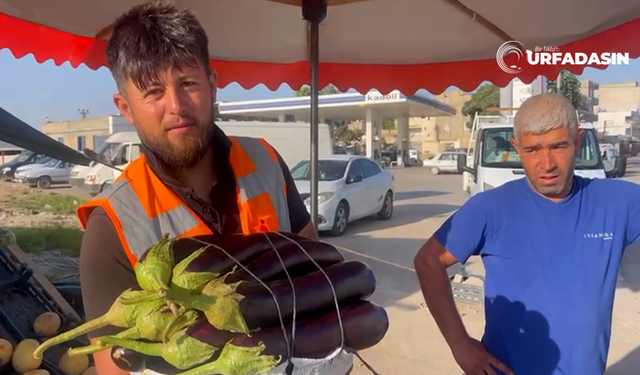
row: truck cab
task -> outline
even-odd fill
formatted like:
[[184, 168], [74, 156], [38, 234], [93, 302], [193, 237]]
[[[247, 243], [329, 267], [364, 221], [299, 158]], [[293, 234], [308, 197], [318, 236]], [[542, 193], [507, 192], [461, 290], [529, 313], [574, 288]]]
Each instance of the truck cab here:
[[121, 132], [112, 135], [108, 138], [99, 153], [100, 158], [103, 163], [109, 164], [117, 168], [100, 163], [93, 163], [85, 173], [83, 188], [88, 191], [90, 195], [94, 196], [100, 193], [115, 181], [130, 162], [141, 156], [141, 142], [137, 132]]
[[[469, 146], [467, 153], [459, 156], [458, 161], [458, 171], [463, 174], [463, 189], [470, 197], [479, 193], [499, 186], [513, 180], [525, 177], [520, 158], [510, 142], [514, 136], [513, 121], [513, 116], [476, 116]], [[595, 128], [592, 124], [581, 124], [580, 128], [584, 133], [580, 149], [576, 159], [575, 174], [587, 178], [606, 178]]]

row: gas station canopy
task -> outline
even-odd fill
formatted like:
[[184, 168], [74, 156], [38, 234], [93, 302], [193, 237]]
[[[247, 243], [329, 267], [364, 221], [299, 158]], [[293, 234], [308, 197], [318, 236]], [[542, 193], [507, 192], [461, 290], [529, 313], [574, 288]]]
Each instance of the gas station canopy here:
[[[354, 93], [323, 95], [319, 96], [319, 105], [321, 121], [325, 119], [338, 120], [347, 120], [366, 119], [368, 110], [375, 109], [375, 115], [379, 118], [425, 117], [436, 116], [450, 116], [456, 114], [456, 108], [428, 97], [416, 95], [412, 96], [406, 96], [395, 90], [386, 95], [374, 90], [366, 94]], [[293, 116], [295, 121], [310, 122], [309, 116], [310, 96], [275, 99], [231, 102], [218, 102], [218, 114], [224, 116], [246, 116], [285, 121], [286, 116]]]

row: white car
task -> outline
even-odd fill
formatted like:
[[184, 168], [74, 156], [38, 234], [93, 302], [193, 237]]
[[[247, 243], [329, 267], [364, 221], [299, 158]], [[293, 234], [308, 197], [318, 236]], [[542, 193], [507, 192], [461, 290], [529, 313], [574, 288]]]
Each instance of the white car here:
[[430, 168], [432, 174], [438, 175], [442, 172], [454, 173], [458, 173], [457, 164], [457, 157], [462, 153], [455, 151], [445, 151], [435, 155], [434, 157], [427, 160], [423, 161], [423, 166], [429, 168]]
[[[318, 231], [330, 231], [332, 235], [337, 236], [344, 234], [348, 223], [368, 216], [375, 215], [381, 220], [387, 220], [391, 218], [393, 213], [394, 189], [394, 177], [392, 173], [382, 168], [374, 161], [365, 157], [353, 155], [333, 155], [333, 156], [321, 158], [318, 164], [319, 179], [318, 186]], [[303, 160], [291, 169], [291, 173], [297, 188], [309, 211], [310, 209], [310, 165], [309, 160]]]
[[36, 162], [31, 164], [27, 164], [17, 168], [14, 174], [14, 176], [13, 181], [17, 181], [17, 177], [15, 176], [18, 176], [22, 174], [28, 170], [36, 168], [48, 163], [52, 160], [54, 160], [50, 157], [45, 157], [40, 160]]
[[27, 184], [32, 187], [37, 187], [43, 189], [49, 189], [52, 185], [59, 184], [67, 184], [69, 181], [71, 170], [74, 165], [67, 162], [54, 159], [51, 159], [48, 163], [40, 164], [36, 167], [19, 172], [15, 174], [15, 178], [18, 182]]

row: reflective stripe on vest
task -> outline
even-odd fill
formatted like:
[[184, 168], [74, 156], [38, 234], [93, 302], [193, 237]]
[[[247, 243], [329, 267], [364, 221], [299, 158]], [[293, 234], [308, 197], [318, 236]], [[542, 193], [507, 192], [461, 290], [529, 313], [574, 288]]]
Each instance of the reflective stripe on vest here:
[[199, 225], [199, 219], [193, 215], [185, 205], [179, 205], [168, 211], [151, 218], [148, 215], [140, 200], [128, 180], [118, 178], [111, 188], [97, 196], [96, 198], [107, 198], [112, 209], [120, 222], [121, 229], [131, 253], [138, 258], [149, 248], [158, 242], [164, 233], [168, 233], [172, 238], [187, 232]]
[[[89, 202], [79, 208], [78, 213], [81, 222], [84, 227], [92, 209], [96, 207], [103, 207], [113, 222], [132, 264], [165, 233], [173, 237], [200, 235], [212, 233], [208, 227], [165, 185], [161, 182], [142, 157], [132, 162], [114, 184]], [[235, 175], [238, 194], [237, 200], [241, 214], [240, 219], [244, 234], [264, 230], [291, 231], [284, 175], [275, 152], [265, 140], [245, 137], [230, 137], [237, 147], [231, 155], [237, 160], [229, 160]], [[260, 229], [258, 220], [263, 217], [269, 217], [270, 226]], [[144, 189], [147, 184], [149, 189], [160, 189], [150, 196], [147, 191], [136, 193], [136, 189]], [[171, 208], [157, 214], [153, 213], [163, 206]], [[166, 194], [170, 194], [172, 203], [168, 202]], [[271, 201], [265, 203], [265, 198]]]
[[240, 196], [240, 204], [244, 205], [250, 200], [266, 192], [268, 194], [276, 212], [279, 226], [278, 230], [287, 232], [291, 231], [288, 204], [286, 192], [286, 185], [283, 170], [277, 158], [274, 159], [266, 147], [272, 147], [258, 138], [242, 137], [230, 137], [231, 139], [236, 140], [252, 161], [255, 167], [255, 171], [243, 176], [236, 176], [237, 185]]

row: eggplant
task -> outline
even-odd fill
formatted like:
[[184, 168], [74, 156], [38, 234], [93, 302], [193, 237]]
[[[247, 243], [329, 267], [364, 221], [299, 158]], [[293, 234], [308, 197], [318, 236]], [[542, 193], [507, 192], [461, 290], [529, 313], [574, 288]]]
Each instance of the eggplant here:
[[[275, 250], [268, 251], [246, 265], [246, 270], [241, 268], [224, 278], [226, 283], [232, 283], [244, 280], [252, 284], [259, 282], [246, 271], [249, 270], [255, 277], [264, 282], [268, 282], [274, 280], [287, 278], [282, 264], [292, 278], [308, 274], [318, 270], [318, 266], [324, 268], [344, 261], [342, 254], [333, 246], [324, 242], [309, 240], [305, 240], [297, 243], [298, 244], [291, 243], [280, 247]], [[314, 264], [314, 260], [318, 265]]]
[[[377, 344], [384, 338], [389, 326], [388, 316], [384, 308], [369, 301], [358, 301], [352, 304], [341, 307], [340, 311], [345, 335], [345, 347], [356, 350], [364, 350]], [[319, 317], [296, 322], [295, 339], [292, 354], [294, 358], [323, 358], [335, 351], [341, 345], [341, 337], [337, 314], [335, 310]], [[242, 334], [235, 334], [225, 331], [218, 330], [203, 319], [189, 328], [187, 334], [212, 346], [222, 347], [228, 342], [241, 347], [255, 347], [262, 341], [266, 347], [262, 354], [267, 355], [282, 356], [285, 360], [288, 351], [281, 327], [274, 327], [254, 333], [250, 336]], [[291, 325], [286, 325], [287, 336], [291, 331]]]
[[210, 280], [198, 295], [177, 292], [167, 296], [168, 300], [186, 308], [202, 311], [209, 322], [218, 329], [247, 334], [253, 331], [266, 328], [280, 323], [280, 316], [286, 321], [292, 317], [294, 308], [292, 284], [295, 291], [295, 310], [299, 319], [315, 314], [326, 312], [335, 307], [335, 301], [342, 304], [364, 299], [372, 295], [375, 290], [376, 282], [373, 272], [365, 263], [358, 261], [345, 261], [291, 280], [286, 279], [273, 281], [266, 284], [250, 284], [244, 281], [228, 284], [221, 278]]
[[[365, 263], [358, 261], [346, 261], [326, 268], [301, 277], [293, 278], [293, 282], [296, 298], [296, 315], [299, 320], [320, 313], [324, 313], [335, 308], [334, 298], [341, 304], [365, 299], [372, 295], [375, 290], [376, 282], [373, 272]], [[280, 324], [279, 313], [285, 322], [292, 318], [294, 308], [292, 288], [289, 279], [284, 279], [271, 282], [267, 284], [268, 288], [260, 284], [251, 285], [242, 283], [238, 286], [235, 293], [243, 297], [236, 303], [237, 311], [227, 301], [218, 304], [212, 309], [204, 312], [209, 322], [218, 328], [238, 333], [246, 333]], [[227, 324], [235, 323], [237, 325], [224, 326], [224, 324], [216, 324], [218, 319], [225, 316], [234, 318], [223, 322]], [[276, 297], [280, 311], [278, 310], [270, 289]], [[335, 291], [335, 298], [331, 285]]]
[[[255, 351], [254, 360], [261, 362], [267, 361], [269, 365], [265, 370], [273, 369], [276, 365], [288, 359], [288, 348], [280, 327], [274, 327], [260, 331], [251, 335], [237, 334], [219, 330], [210, 325], [206, 320], [202, 319], [185, 331], [176, 334], [184, 337], [163, 345], [174, 345], [173, 349], [166, 349], [185, 359], [191, 357], [193, 350], [189, 345], [176, 346], [179, 343], [194, 339], [206, 345], [222, 349], [218, 357], [191, 367], [192, 370], [199, 369], [198, 373], [219, 373], [214, 370], [220, 361], [224, 362], [234, 356], [225, 356], [226, 349], [232, 347]], [[355, 350], [364, 350], [377, 344], [384, 338], [389, 326], [388, 316], [384, 308], [368, 301], [358, 301], [339, 309], [344, 331], [345, 348]], [[295, 358], [310, 358], [317, 359], [324, 358], [340, 347], [342, 338], [338, 318], [335, 310], [324, 315], [296, 322], [296, 334], [291, 355]], [[119, 368], [129, 372], [140, 371], [145, 368], [161, 373], [169, 374], [180, 372], [177, 368], [165, 362], [162, 358], [138, 353], [134, 350], [112, 347], [112, 358]], [[131, 347], [145, 346], [130, 340]], [[291, 331], [291, 324], [285, 327], [288, 336]], [[208, 367], [211, 371], [205, 371]]]
[[116, 346], [111, 348], [111, 357], [116, 366], [122, 370], [130, 372], [141, 372], [147, 369], [154, 371], [161, 374], [174, 374], [180, 372], [180, 370], [166, 362], [165, 360], [160, 357], [144, 355], [132, 350]]
[[[192, 294], [200, 294], [203, 288], [211, 281], [223, 275], [227, 275], [241, 265], [245, 265], [260, 256], [286, 246], [296, 246], [299, 252], [298, 242], [312, 241], [299, 235], [283, 234], [276, 232], [266, 232], [248, 235], [204, 236], [174, 240], [173, 248], [174, 261], [177, 260], [171, 276], [171, 289]], [[275, 260], [279, 262], [276, 255]], [[162, 295], [167, 296], [163, 291]], [[287, 235], [294, 239], [289, 239]]]
[[146, 360], [153, 357], [143, 355], [131, 350], [115, 346], [111, 348], [111, 358], [115, 365], [122, 370], [130, 372], [142, 372], [146, 367]]
[[219, 274], [224, 274], [229, 272], [236, 266], [236, 262], [214, 246], [222, 248], [242, 264], [246, 264], [275, 247], [276, 249], [292, 243], [285, 236], [296, 242], [309, 241], [310, 239], [293, 233], [279, 232], [283, 235], [272, 232], [260, 232], [262, 233], [242, 234], [206, 235], [189, 238], [180, 238], [175, 240], [172, 247], [174, 259], [176, 264], [183, 260], [197, 250], [206, 246], [203, 242], [213, 246], [191, 262], [185, 270], [189, 272], [207, 272]]

